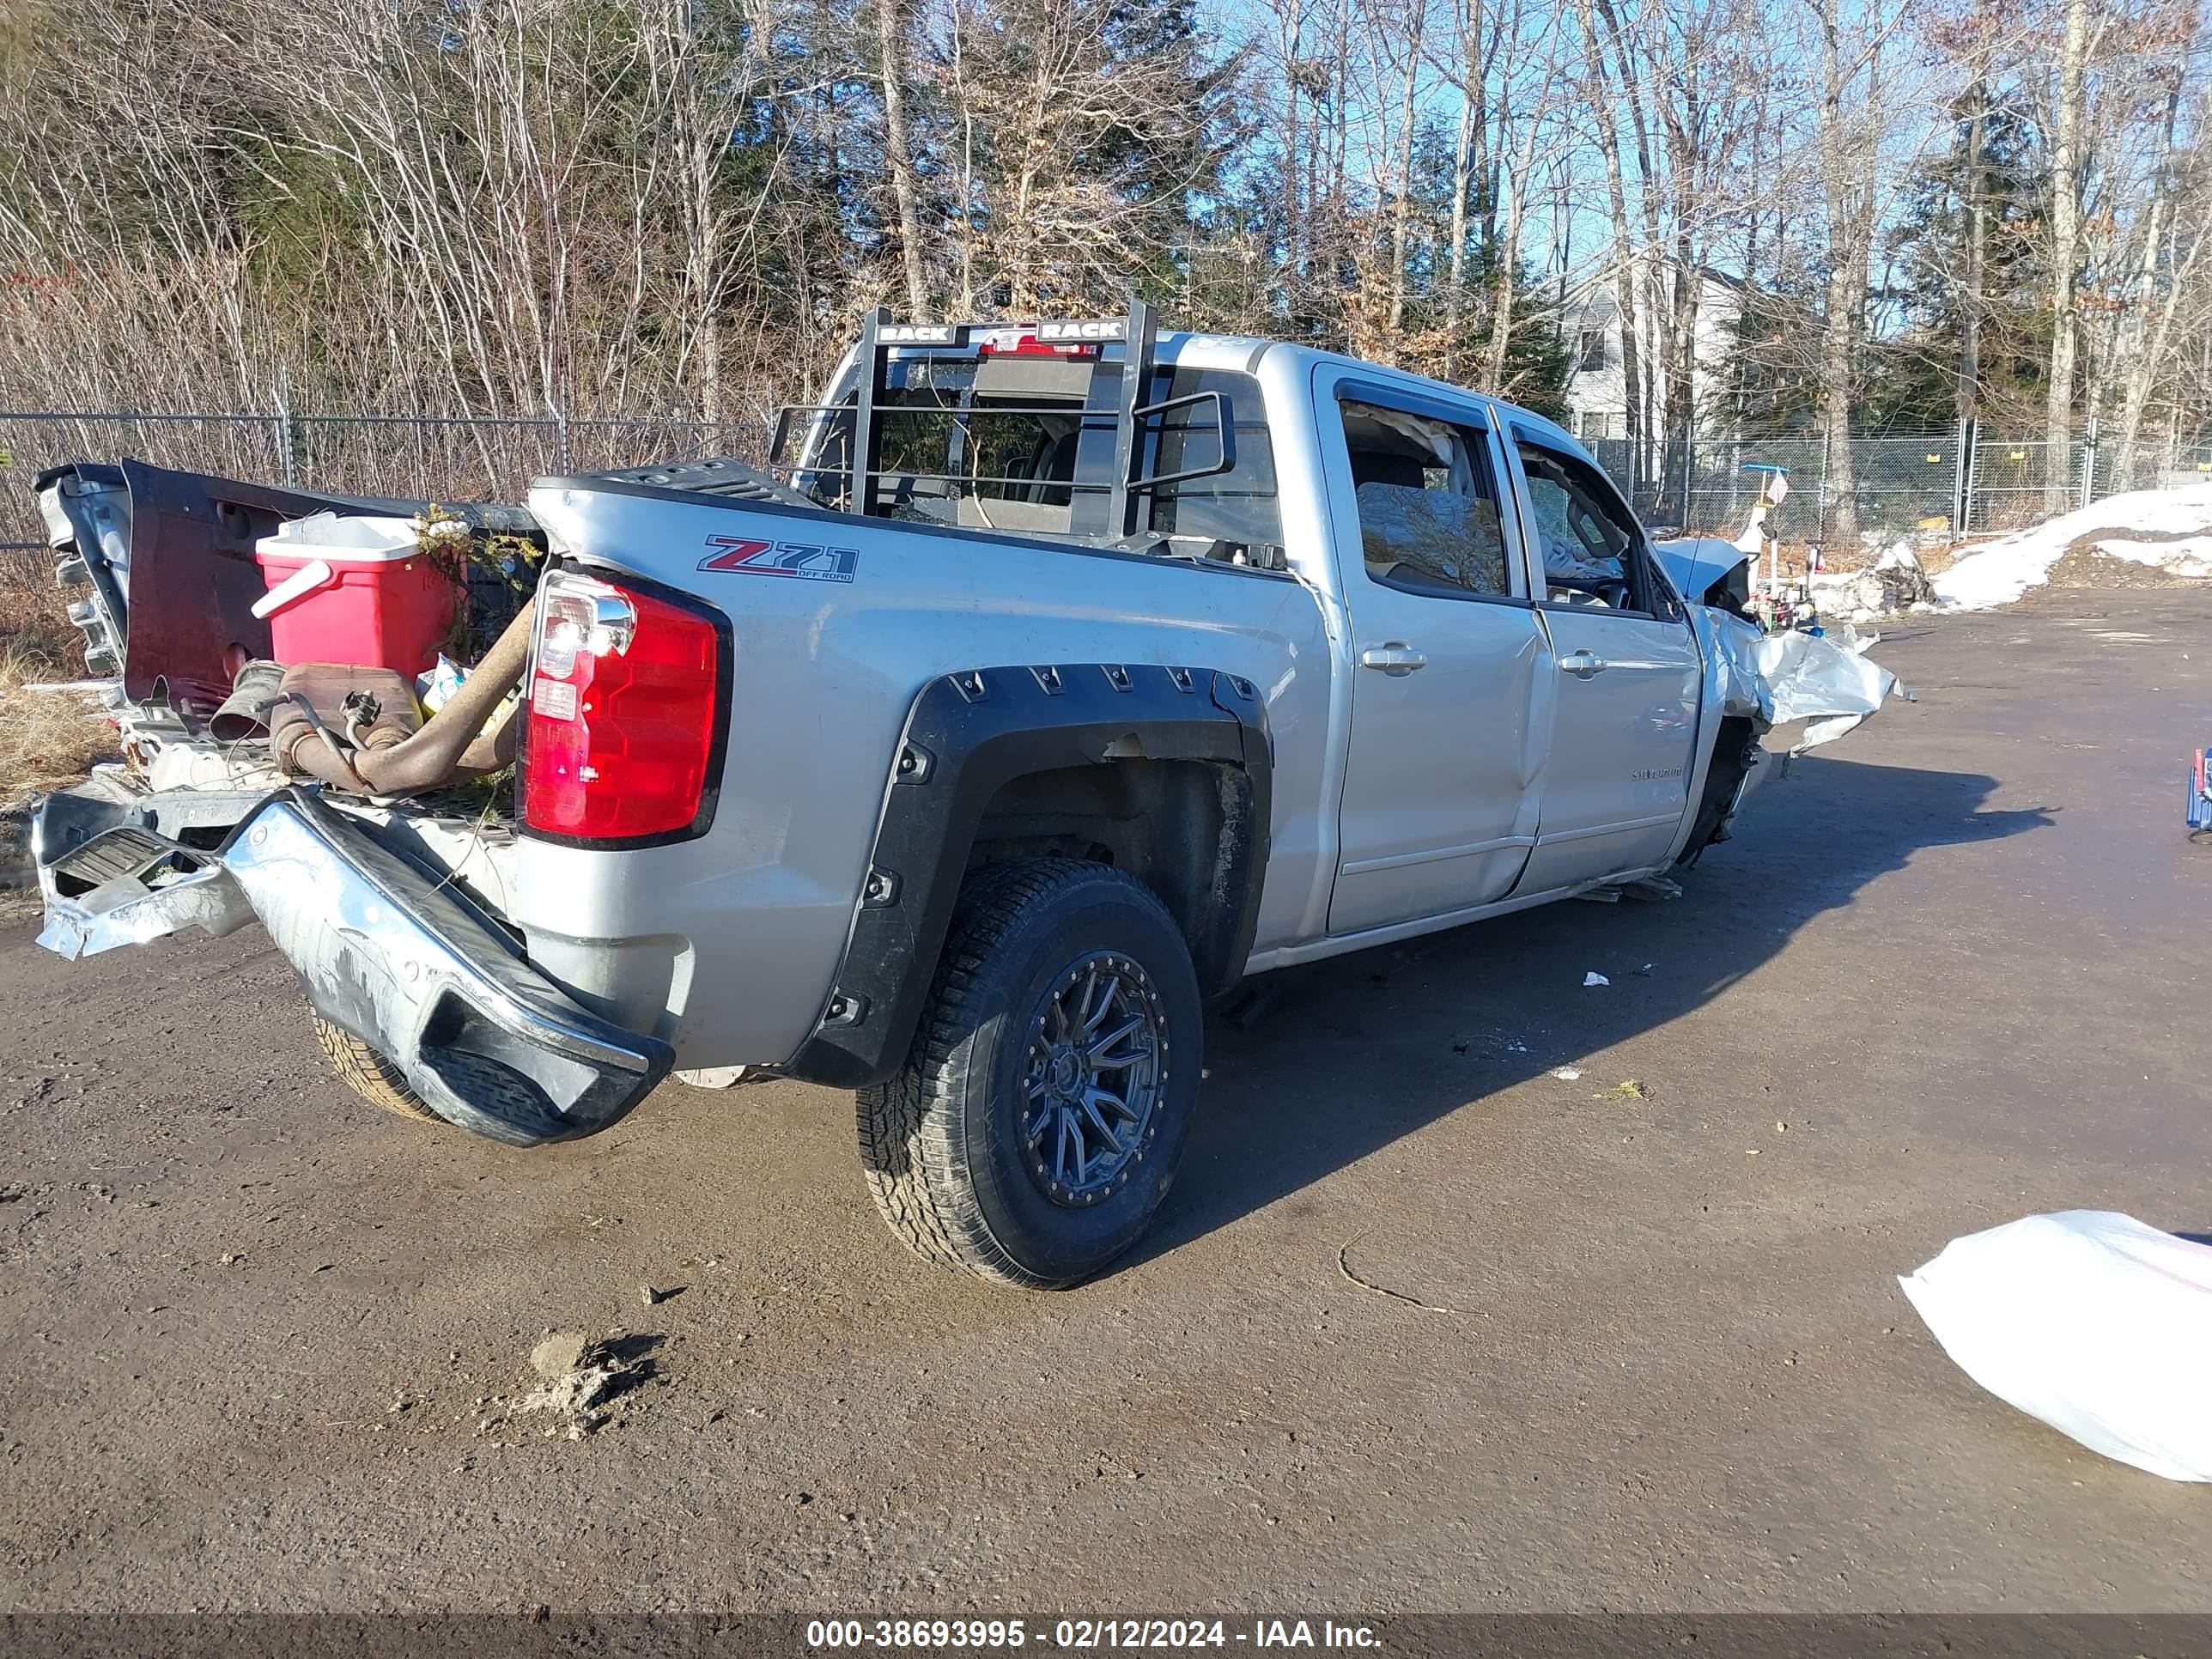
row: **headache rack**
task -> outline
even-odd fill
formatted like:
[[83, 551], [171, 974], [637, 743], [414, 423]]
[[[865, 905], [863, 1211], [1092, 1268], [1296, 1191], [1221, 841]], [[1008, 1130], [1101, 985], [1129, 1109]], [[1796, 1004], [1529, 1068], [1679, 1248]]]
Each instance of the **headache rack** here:
[[[859, 384], [850, 402], [787, 405], [780, 411], [770, 453], [782, 454], [796, 416], [851, 417], [849, 458], [842, 467], [809, 459], [793, 473], [847, 479], [843, 510], [870, 516], [877, 513], [879, 483], [888, 477], [975, 485], [1034, 485], [1038, 479], [882, 465], [883, 422], [887, 415], [944, 414], [956, 418], [955, 446], [965, 442], [963, 422], [979, 416], [1075, 416], [1079, 428], [1103, 428], [1110, 420], [1115, 434], [1112, 468], [1108, 479], [1055, 479], [1053, 489], [1107, 495], [1105, 540], [1121, 540], [1135, 535], [1138, 498], [1168, 486], [1230, 472], [1235, 467], [1234, 412], [1222, 392], [1211, 390], [1146, 402], [1157, 367], [1158, 316], [1152, 305], [1136, 299], [1124, 318], [1000, 322], [895, 323], [884, 307], [865, 316], [858, 349]], [[888, 371], [894, 352], [956, 360], [1003, 354], [1103, 362], [1105, 347], [1122, 348], [1118, 393], [1114, 407], [1007, 404], [946, 405], [887, 404]], [[1145, 471], [1146, 439], [1153, 422], [1179, 409], [1210, 408], [1217, 454], [1210, 464], [1164, 473]]]

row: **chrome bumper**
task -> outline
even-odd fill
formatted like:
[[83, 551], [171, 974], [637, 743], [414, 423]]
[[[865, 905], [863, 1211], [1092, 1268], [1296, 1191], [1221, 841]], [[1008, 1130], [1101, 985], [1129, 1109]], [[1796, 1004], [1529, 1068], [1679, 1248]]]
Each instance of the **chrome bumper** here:
[[40, 943], [68, 957], [149, 940], [195, 924], [220, 935], [258, 917], [297, 971], [315, 1011], [374, 1046], [403, 1072], [410, 1086], [439, 1115], [461, 1127], [511, 1145], [527, 1146], [590, 1135], [620, 1119], [667, 1073], [674, 1056], [667, 1042], [618, 1028], [586, 1010], [544, 975], [447, 880], [434, 879], [309, 792], [286, 789], [254, 805], [216, 853], [193, 852], [140, 823], [116, 823], [71, 846], [49, 846], [49, 817], [43, 812], [33, 834], [47, 915]]

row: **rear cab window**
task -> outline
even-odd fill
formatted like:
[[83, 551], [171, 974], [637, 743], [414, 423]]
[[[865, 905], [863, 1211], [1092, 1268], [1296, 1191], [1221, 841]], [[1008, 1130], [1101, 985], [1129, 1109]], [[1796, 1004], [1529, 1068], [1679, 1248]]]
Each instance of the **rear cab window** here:
[[[875, 514], [895, 520], [1046, 537], [1097, 538], [1107, 532], [1122, 366], [1119, 362], [988, 353], [978, 356], [893, 356], [875, 410], [880, 433]], [[1150, 403], [1218, 393], [1220, 416], [1210, 401], [1179, 405], [1140, 422], [1145, 477], [1211, 469], [1220, 464], [1222, 425], [1230, 431], [1232, 465], [1224, 472], [1147, 488], [1137, 495], [1139, 533], [1163, 538], [1184, 556], [1221, 557], [1280, 548], [1283, 538], [1273, 453], [1258, 380], [1244, 372], [1164, 365], [1154, 373]], [[854, 398], [848, 392], [792, 469], [793, 482], [823, 506], [843, 509], [849, 492]]]

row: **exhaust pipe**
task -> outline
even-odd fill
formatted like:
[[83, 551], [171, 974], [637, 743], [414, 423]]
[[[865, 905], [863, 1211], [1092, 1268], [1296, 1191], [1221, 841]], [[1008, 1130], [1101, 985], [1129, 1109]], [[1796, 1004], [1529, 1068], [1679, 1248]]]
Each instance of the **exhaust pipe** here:
[[449, 698], [416, 732], [396, 740], [375, 741], [385, 733], [374, 732], [369, 744], [345, 753], [309, 709], [300, 723], [304, 728], [277, 750], [282, 765], [351, 793], [390, 797], [418, 793], [461, 779], [489, 775], [513, 763], [519, 737], [519, 710], [487, 727], [502, 700], [520, 681], [528, 661], [535, 617], [535, 601], [517, 614], [489, 650]]

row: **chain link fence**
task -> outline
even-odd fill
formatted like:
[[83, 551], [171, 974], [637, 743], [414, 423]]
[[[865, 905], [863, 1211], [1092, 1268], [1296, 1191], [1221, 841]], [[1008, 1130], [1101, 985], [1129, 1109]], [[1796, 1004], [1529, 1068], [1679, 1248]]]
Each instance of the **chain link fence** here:
[[520, 501], [534, 478], [715, 454], [760, 457], [765, 447], [766, 421], [747, 419], [712, 422], [679, 415], [577, 419], [400, 416], [0, 412], [0, 548], [19, 554], [44, 548], [44, 535], [31, 485], [40, 470], [70, 460], [133, 459], [159, 466], [276, 483], [324, 494], [448, 501]]
[[1897, 540], [1981, 536], [2025, 527], [2045, 518], [2054, 483], [2071, 508], [2121, 492], [2212, 482], [2212, 443], [2184, 443], [2161, 437], [2128, 447], [2085, 431], [2056, 448], [2043, 438], [2014, 439], [1976, 428], [1933, 435], [1852, 439], [1840, 464], [1822, 439], [1698, 440], [1686, 445], [1600, 439], [1588, 445], [1650, 525], [1670, 532], [1735, 538], [1746, 526], [1767, 466], [1787, 469], [1790, 492], [1771, 524], [1786, 546], [1820, 545], [1834, 562], [1847, 562], [1850, 554], [1842, 505], [1848, 499], [1859, 535], [1877, 548]]
[[2093, 495], [2096, 498], [2134, 489], [2167, 489], [2190, 484], [2212, 483], [2212, 444], [2177, 444], [2162, 438], [2125, 446], [2115, 439], [2097, 445], [2092, 479]]
[[[282, 483], [316, 492], [440, 501], [519, 500], [534, 477], [714, 454], [762, 459], [769, 425], [763, 417], [714, 422], [678, 415], [574, 419], [401, 415], [0, 413], [0, 548], [22, 558], [45, 544], [30, 481], [40, 469], [71, 459], [131, 457], [163, 466]], [[1849, 562], [1839, 506], [1848, 495], [1860, 534], [1878, 547], [1899, 538], [1996, 533], [2039, 521], [2055, 473], [2072, 506], [2130, 489], [2160, 489], [2212, 480], [2212, 443], [2146, 439], [2130, 448], [2084, 431], [2054, 453], [2047, 441], [1962, 429], [1929, 436], [1862, 438], [1849, 442], [1846, 469], [1820, 439], [1700, 439], [1686, 445], [1599, 438], [1588, 446], [1655, 529], [1735, 538], [1746, 526], [1766, 466], [1786, 467], [1791, 489], [1773, 525], [1786, 546], [1821, 545], [1832, 562]]]
[[1924, 532], [1949, 532], [1958, 479], [1960, 439], [1953, 434], [1926, 437], [1867, 439], [1851, 441], [1844, 465], [1838, 465], [1820, 439], [1697, 441], [1688, 445], [1647, 445], [1649, 472], [1640, 480], [1632, 479], [1637, 447], [1622, 440], [1596, 446], [1600, 460], [1628, 489], [1647, 523], [1692, 534], [1735, 538], [1745, 528], [1770, 467], [1786, 469], [1790, 490], [1771, 525], [1786, 544], [1834, 544], [1843, 529], [1839, 507], [1848, 494], [1860, 533], [1877, 537], [1882, 544]]

